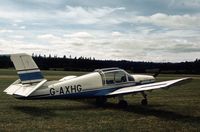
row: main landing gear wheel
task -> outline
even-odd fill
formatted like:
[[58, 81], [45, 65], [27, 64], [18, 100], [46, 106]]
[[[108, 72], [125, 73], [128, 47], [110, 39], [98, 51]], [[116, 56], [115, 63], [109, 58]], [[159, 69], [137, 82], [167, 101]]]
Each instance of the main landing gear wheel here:
[[128, 105], [127, 101], [123, 100], [121, 100], [118, 102], [118, 106], [121, 108], [126, 108]]
[[142, 99], [141, 104], [145, 106], [149, 104], [148, 103], [147, 99]]
[[142, 98], [141, 104], [145, 106], [148, 105], [147, 94], [144, 93], [146, 92], [141, 92], [141, 93], [144, 98], [143, 100]]
[[99, 106], [105, 106], [103, 105], [107, 102], [107, 98], [103, 97], [99, 97], [97, 98], [96, 99], [96, 105]]

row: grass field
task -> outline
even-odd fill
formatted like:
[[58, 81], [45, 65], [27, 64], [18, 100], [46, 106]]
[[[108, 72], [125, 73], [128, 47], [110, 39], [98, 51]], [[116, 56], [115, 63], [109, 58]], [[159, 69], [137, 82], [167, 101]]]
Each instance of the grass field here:
[[[156, 90], [148, 94], [149, 106], [141, 106], [140, 102], [143, 97], [139, 94], [133, 96], [129, 95], [125, 97], [129, 104], [128, 108], [124, 109], [117, 108], [117, 99], [108, 99], [108, 103], [103, 107], [96, 107], [94, 104], [94, 100], [78, 100], [74, 101], [70, 100], [18, 100], [4, 93], [3, 90], [11, 83], [18, 78], [15, 71], [10, 69], [9, 70], [1, 69], [0, 70], [0, 131], [72, 131], [142, 131], [200, 131], [200, 76], [193, 76], [194, 78], [191, 82], [181, 86], [172, 88], [168, 90]], [[74, 72], [52, 71], [44, 71], [44, 76], [50, 80], [62, 78], [64, 76], [72, 74], [75, 75], [81, 75], [85, 72]], [[165, 80], [179, 78], [187, 75], [159, 75], [158, 80]]]

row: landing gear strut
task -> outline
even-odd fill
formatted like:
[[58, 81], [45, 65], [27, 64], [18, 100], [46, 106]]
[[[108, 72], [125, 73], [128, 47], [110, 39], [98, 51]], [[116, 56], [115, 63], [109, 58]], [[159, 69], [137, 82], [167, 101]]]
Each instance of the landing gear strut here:
[[147, 94], [146, 96], [145, 92], [141, 92], [141, 93], [144, 98], [143, 100], [142, 98], [141, 104], [145, 106], [148, 105]]
[[119, 99], [118, 106], [121, 108], [125, 108], [129, 105], [128, 104], [126, 100], [124, 100], [123, 96], [118, 96], [118, 101]]

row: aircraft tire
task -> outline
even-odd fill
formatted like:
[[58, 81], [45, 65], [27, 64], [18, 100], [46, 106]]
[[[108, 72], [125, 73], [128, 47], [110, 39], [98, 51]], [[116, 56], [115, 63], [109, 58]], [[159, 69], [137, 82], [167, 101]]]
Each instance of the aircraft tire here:
[[147, 99], [142, 99], [141, 104], [145, 106], [149, 104], [148, 103]]

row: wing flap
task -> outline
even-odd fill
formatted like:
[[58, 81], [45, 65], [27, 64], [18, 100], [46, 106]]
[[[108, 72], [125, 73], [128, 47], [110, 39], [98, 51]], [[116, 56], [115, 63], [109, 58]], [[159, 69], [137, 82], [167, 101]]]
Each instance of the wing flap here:
[[182, 79], [178, 79], [166, 81], [154, 83], [141, 85], [128, 87], [119, 89], [112, 92], [108, 94], [107, 95], [107, 96], [116, 95], [123, 94], [127, 94], [137, 92], [152, 90], [163, 88], [170, 87], [177, 84], [178, 83], [183, 82], [192, 78], [180, 78]]

